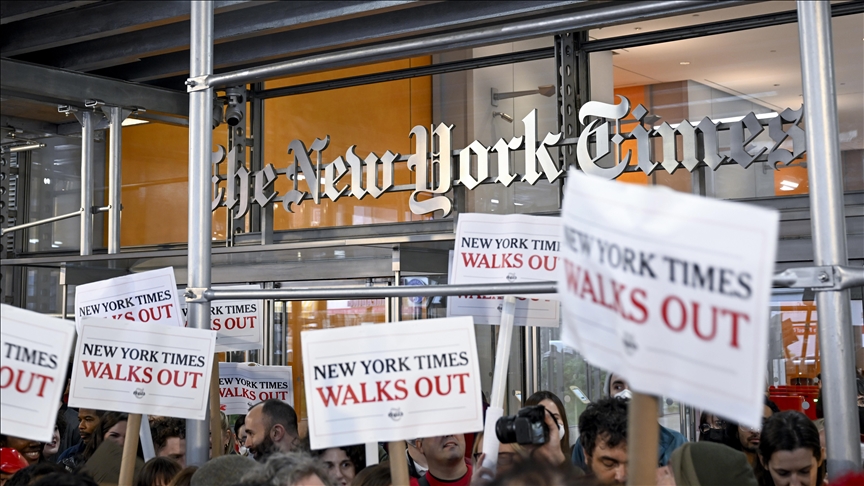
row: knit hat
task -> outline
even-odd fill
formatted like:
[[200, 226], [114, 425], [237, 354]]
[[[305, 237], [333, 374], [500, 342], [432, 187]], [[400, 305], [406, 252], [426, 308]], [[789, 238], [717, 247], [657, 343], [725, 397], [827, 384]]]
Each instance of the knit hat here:
[[211, 460], [200, 467], [192, 476], [190, 486], [230, 486], [239, 483], [244, 474], [257, 464], [253, 459], [233, 454], [218, 457]]
[[757, 486], [757, 481], [752, 469], [743, 453], [724, 445], [710, 442], [691, 442], [683, 445], [673, 452], [670, 463], [677, 486], [724, 486], [733, 484], [741, 486]]

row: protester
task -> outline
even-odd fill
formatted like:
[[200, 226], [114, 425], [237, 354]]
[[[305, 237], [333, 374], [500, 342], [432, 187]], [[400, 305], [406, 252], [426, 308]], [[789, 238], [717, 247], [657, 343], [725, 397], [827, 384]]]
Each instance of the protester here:
[[178, 473], [174, 477], [169, 483], [168, 486], [190, 486], [192, 477], [199, 467], [196, 466], [189, 466], [184, 468]]
[[721, 444], [708, 441], [693, 443], [687, 443], [674, 451], [668, 465], [657, 469], [657, 486], [725, 486], [729, 485], [744, 486], [756, 486], [757, 482], [752, 469], [743, 453], [731, 449]]
[[313, 451], [313, 456], [317, 458], [322, 463], [328, 474], [331, 483], [335, 486], [345, 486], [351, 483], [357, 473], [363, 469], [366, 463], [365, 456], [365, 445], [356, 445], [325, 449], [320, 451]]
[[191, 477], [190, 486], [230, 486], [240, 481], [244, 475], [256, 467], [256, 463], [252, 459], [240, 456], [235, 454], [222, 456], [212, 459], [198, 468]]
[[359, 472], [351, 484], [353, 486], [391, 486], [392, 484], [389, 460], [376, 465], [368, 467]]
[[825, 450], [820, 443], [818, 430], [808, 417], [798, 411], [785, 411], [773, 415], [765, 421], [758, 446], [759, 463], [757, 464], [756, 471], [760, 486], [787, 486], [791, 485], [810, 486], [821, 486], [825, 477]]
[[166, 417], [160, 417], [150, 422], [151, 431], [156, 457], [167, 457], [175, 461], [182, 467], [186, 467], [186, 458], [185, 421], [176, 418]]
[[618, 484], [625, 484], [627, 479], [628, 454], [627, 433], [627, 417], [628, 401], [616, 398], [605, 398], [588, 405], [586, 409], [579, 417], [580, 444], [585, 455], [586, 471], [600, 483], [605, 485]]
[[472, 473], [472, 466], [465, 461], [465, 439], [463, 434], [449, 435], [417, 439], [416, 443], [419, 450], [426, 458], [428, 466], [428, 472], [421, 478], [411, 478], [411, 486], [466, 486], [470, 484]]
[[717, 416], [703, 411], [700, 417], [699, 432], [699, 436], [698, 441], [705, 441], [722, 443], [723, 441], [725, 422]]
[[167, 486], [171, 481], [182, 469], [176, 461], [167, 457], [156, 457], [146, 462], [137, 477], [135, 482], [136, 486]]
[[[661, 425], [659, 431], [658, 456], [658, 465], [663, 466], [667, 464], [672, 452], [686, 442], [686, 438], [680, 433]], [[610, 372], [606, 378], [604, 386], [604, 396], [609, 397], [615, 397], [629, 400], [632, 396], [628, 382], [621, 376]], [[577, 444], [572, 455], [573, 461], [578, 467], [583, 467], [581, 459], [581, 449]]]
[[[750, 465], [755, 467], [757, 463], [757, 452], [760, 441], [760, 428], [747, 427], [733, 422], [727, 422], [725, 430], [724, 441], [726, 445], [742, 452], [746, 455]], [[776, 404], [767, 398], [765, 398], [763, 409], [763, 423], [774, 414], [781, 412]]]
[[[119, 481], [120, 472], [123, 454], [123, 446], [119, 445], [113, 441], [102, 441], [96, 450], [81, 468], [79, 472], [84, 472], [94, 479], [97, 483], [104, 484], [102, 483], [114, 484]], [[136, 455], [134, 458], [133, 470], [135, 475], [143, 468], [144, 464], [143, 457]]]
[[4, 486], [7, 481], [17, 472], [28, 467], [29, 463], [18, 450], [10, 447], [0, 447], [0, 486]]
[[593, 486], [597, 484], [594, 479], [568, 474], [564, 468], [551, 468], [542, 461], [528, 460], [518, 463], [506, 473], [500, 474], [490, 483], [478, 483], [477, 486], [485, 485], [492, 486]]
[[46, 462], [42, 462], [22, 469], [15, 473], [5, 484], [5, 486], [24, 486], [29, 485], [35, 482], [41, 477], [56, 473], [70, 474], [65, 467], [59, 464]]
[[85, 475], [74, 474], [66, 473], [54, 473], [44, 476], [30, 485], [32, 486], [99, 486], [99, 483]]
[[531, 395], [526, 401], [524, 405], [527, 406], [542, 405], [552, 416], [558, 425], [560, 441], [560, 447], [565, 457], [571, 457], [570, 436], [569, 425], [564, 406], [560, 399], [554, 393], [547, 391], [540, 391]]
[[[234, 439], [228, 418], [225, 413], [220, 411], [220, 418], [222, 446], [222, 451], [221, 455], [236, 454], [234, 447], [235, 443]], [[212, 438], [211, 436], [209, 456], [212, 459]]]
[[[63, 451], [57, 459], [57, 462], [65, 465], [70, 471], [78, 468], [85, 462], [96, 448], [98, 444], [93, 445], [95, 431], [100, 425], [105, 411], [83, 408], [78, 410], [78, 432], [81, 440], [76, 444]], [[89, 453], [87, 452], [88, 444], [90, 444]]]
[[108, 412], [103, 416], [103, 420], [100, 427], [104, 432], [101, 440], [111, 441], [120, 446], [123, 447], [125, 441], [126, 431], [128, 420], [128, 414], [116, 412]]
[[233, 428], [235, 436], [238, 446], [238, 453], [244, 456], [248, 455], [248, 450], [245, 445], [246, 439], [245, 415], [240, 415], [235, 421], [234, 428]]
[[12, 436], [0, 435], [0, 448], [10, 448], [16, 450], [26, 460], [29, 465], [32, 465], [42, 461], [43, 457], [42, 454], [43, 444], [37, 441]]
[[268, 455], [277, 452], [291, 452], [297, 449], [299, 442], [296, 413], [290, 405], [280, 400], [270, 399], [259, 403], [251, 408], [246, 417], [247, 448], [257, 461], [264, 461]]
[[[496, 474], [501, 474], [512, 468], [516, 463], [528, 458], [528, 452], [518, 444], [506, 444], [500, 443], [498, 453], [496, 465]], [[475, 474], [478, 468], [482, 466], [482, 460], [486, 457], [483, 453], [484, 433], [480, 432], [476, 437], [472, 455]]]
[[[243, 486], [250, 486], [260, 484], [264, 484], [284, 486], [330, 486], [328, 476], [322, 465], [308, 454], [301, 452], [275, 452], [270, 454], [262, 461], [245, 474], [239, 484]], [[249, 418], [251, 411], [247, 418], [247, 429], [249, 426]], [[198, 486], [194, 482], [191, 486]]]
[[58, 416], [62, 416], [65, 424], [65, 428], [61, 430], [61, 439], [59, 449], [61, 453], [70, 447], [79, 443], [81, 439], [78, 428], [79, 422], [78, 415], [79, 411], [73, 408], [68, 407], [67, 400], [71, 385], [71, 377], [74, 366], [67, 366], [64, 397], [60, 404], [60, 408], [58, 412]]
[[61, 451], [60, 447], [62, 442], [62, 435], [66, 429], [66, 419], [62, 413], [58, 413], [55, 423], [54, 430], [52, 434], [52, 440], [49, 442], [44, 444], [43, 449], [43, 456], [46, 461], [55, 462], [58, 455]]
[[425, 457], [417, 447], [417, 439], [406, 439], [406, 454], [408, 465], [409, 476], [412, 478], [418, 478], [424, 476], [428, 470], [428, 464]]

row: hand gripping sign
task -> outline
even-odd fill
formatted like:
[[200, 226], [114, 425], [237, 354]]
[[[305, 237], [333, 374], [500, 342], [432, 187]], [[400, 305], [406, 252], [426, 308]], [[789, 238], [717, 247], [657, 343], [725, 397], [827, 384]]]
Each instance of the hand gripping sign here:
[[246, 414], [253, 405], [269, 399], [277, 399], [294, 406], [292, 367], [288, 366], [258, 366], [253, 363], [239, 363], [219, 362], [220, 408], [225, 414]]
[[0, 305], [0, 350], [2, 354], [0, 371], [0, 434], [45, 442], [49, 442], [52, 436], [58, 408], [66, 383], [66, 371], [75, 333], [72, 323], [6, 305]]
[[303, 360], [310, 439], [312, 450], [360, 443], [404, 440], [411, 438], [475, 432], [483, 429], [479, 370], [472, 318], [462, 317], [307, 331], [302, 332]]
[[75, 351], [73, 373], [69, 401], [69, 406], [141, 414], [162, 415], [199, 420], [205, 418], [216, 335], [216, 331], [165, 326], [157, 324], [108, 319], [89, 318], [83, 320]]
[[778, 212], [749, 205], [699, 197], [661, 189], [612, 182], [571, 170], [566, 187], [562, 211], [562, 261], [558, 287], [563, 309], [562, 341], [579, 350], [588, 361], [626, 377], [634, 390], [673, 398], [754, 427], [761, 423], [765, 382], [769, 308], [778, 229]]
[[[211, 302], [211, 330], [217, 331], [216, 352], [241, 351], [259, 349], [263, 348], [263, 300], [227, 300]], [[214, 289], [225, 290], [237, 290], [260, 289], [260, 285], [233, 285], [231, 286], [215, 286]], [[187, 325], [187, 305], [184, 299], [180, 299], [180, 307], [184, 324]]]
[[156, 323], [172, 326], [183, 326], [183, 318], [180, 312], [178, 294], [173, 269], [169, 267], [161, 269], [133, 274], [77, 286], [75, 297], [75, 318], [76, 326], [80, 332], [82, 319], [89, 317], [98, 317], [146, 323]]
[[[517, 214], [507, 215], [464, 213], [459, 216], [449, 284], [490, 284], [495, 283], [552, 281], [557, 280], [557, 267], [560, 249], [560, 223], [558, 218]], [[517, 298], [514, 321], [515, 325], [528, 325], [548, 327], [558, 327], [560, 318], [557, 296], [553, 295], [528, 295]], [[448, 298], [448, 317], [473, 316], [476, 324], [500, 324], [503, 296], [455, 296]]]

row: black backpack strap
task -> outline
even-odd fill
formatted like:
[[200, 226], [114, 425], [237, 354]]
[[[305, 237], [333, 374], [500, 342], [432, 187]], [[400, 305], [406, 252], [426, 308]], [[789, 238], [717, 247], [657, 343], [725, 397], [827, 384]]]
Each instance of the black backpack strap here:
[[425, 473], [424, 475], [419, 477], [418, 480], [419, 486], [430, 486], [430, 484], [427, 479]]

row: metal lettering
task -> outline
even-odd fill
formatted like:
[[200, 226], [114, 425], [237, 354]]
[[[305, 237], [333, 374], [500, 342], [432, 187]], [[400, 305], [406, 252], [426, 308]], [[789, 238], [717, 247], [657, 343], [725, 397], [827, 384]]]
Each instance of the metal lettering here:
[[249, 209], [249, 172], [244, 165], [238, 163], [238, 150], [245, 150], [245, 146], [237, 144], [233, 147], [228, 155], [228, 160], [226, 186], [226, 200], [225, 205], [228, 211], [232, 211], [235, 206], [239, 206], [233, 214], [234, 219], [240, 219], [246, 216]]
[[[398, 154], [394, 154], [388, 150], [381, 159], [373, 152], [366, 157], [366, 187], [368, 194], [377, 199], [393, 186], [394, 182], [393, 166], [394, 160], [398, 158]], [[378, 170], [379, 162], [382, 167], [382, 175], [380, 187], [378, 184]]]
[[[736, 162], [744, 168], [748, 168], [754, 160], [763, 154], [768, 148], [763, 148], [754, 155], [751, 155], [746, 148], [763, 130], [762, 126], [756, 116], [751, 112], [740, 121], [732, 123], [730, 128], [731, 146], [731, 159]], [[744, 131], [745, 126], [750, 133], [749, 137], [745, 138]]]
[[[776, 143], [772, 148], [768, 156], [768, 163], [776, 169], [778, 164], [788, 165], [795, 159], [801, 156], [806, 151], [806, 138], [804, 130], [798, 126], [804, 114], [804, 106], [795, 111], [789, 108], [780, 113], [778, 117], [772, 118], [769, 122], [769, 135]], [[780, 145], [788, 138], [792, 138], [792, 151], [780, 148]], [[793, 125], [786, 131], [782, 130], [784, 121]]]
[[[597, 161], [610, 154], [610, 130], [609, 123], [600, 119], [595, 119], [588, 124], [577, 141], [577, 160], [581, 169], [586, 173], [609, 179], [617, 178], [624, 170], [629, 163], [633, 151], [628, 151], [626, 158], [614, 167], [608, 168], [603, 168], [597, 165]], [[584, 124], [587, 117], [592, 116], [608, 119], [615, 120], [617, 129], [616, 136], [612, 139], [618, 148], [618, 152], [620, 156], [620, 143], [623, 139], [620, 134], [620, 120], [626, 116], [629, 110], [630, 104], [628, 99], [619, 95], [620, 103], [616, 105], [593, 101], [584, 104], [579, 112], [579, 121]], [[595, 143], [595, 156], [590, 155], [589, 146], [592, 136]]]
[[563, 170], [558, 169], [548, 153], [547, 147], [555, 145], [562, 138], [562, 133], [554, 134], [548, 133], [538, 147], [537, 144], [537, 134], [536, 127], [537, 111], [535, 107], [527, 116], [522, 119], [525, 129], [525, 174], [522, 180], [534, 185], [540, 177], [540, 173], [536, 170], [538, 161], [547, 179], [550, 183], [555, 181], [563, 174]]
[[254, 202], [263, 208], [264, 207], [277, 197], [278, 193], [274, 191], [269, 195], [265, 193], [273, 184], [276, 180], [278, 175], [273, 165], [268, 163], [262, 170], [255, 173], [253, 177], [253, 187], [254, 185], [253, 198]]
[[501, 138], [491, 149], [497, 152], [498, 168], [498, 175], [495, 180], [495, 182], [502, 184], [506, 187], [510, 186], [517, 176], [513, 172], [513, 164], [510, 157], [510, 151], [517, 150], [522, 143], [523, 137], [513, 137], [510, 142], [506, 142]]
[[[459, 182], [471, 191], [489, 178], [489, 174], [488, 153], [489, 149], [478, 141], [475, 141], [459, 152], [459, 169], [460, 171]], [[472, 152], [476, 154], [477, 166], [476, 171], [477, 175], [476, 179], [472, 176], [471, 171]]]
[[335, 160], [324, 167], [324, 194], [330, 199], [335, 202], [348, 190], [349, 186], [347, 186], [337, 190], [335, 185], [348, 171], [343, 158], [340, 156]]
[[[445, 194], [452, 189], [451, 132], [453, 125], [438, 124], [433, 130], [433, 147], [431, 155], [427, 161], [427, 139], [428, 133], [423, 126], [415, 126], [410, 133], [416, 140], [415, 153], [410, 156], [407, 163], [409, 169], [415, 171], [416, 177], [416, 186], [409, 199], [409, 208], [416, 214], [427, 214], [439, 210], [443, 212], [443, 217], [448, 216], [452, 210], [452, 202]], [[425, 197], [431, 194], [431, 198], [420, 200], [421, 195]]]

